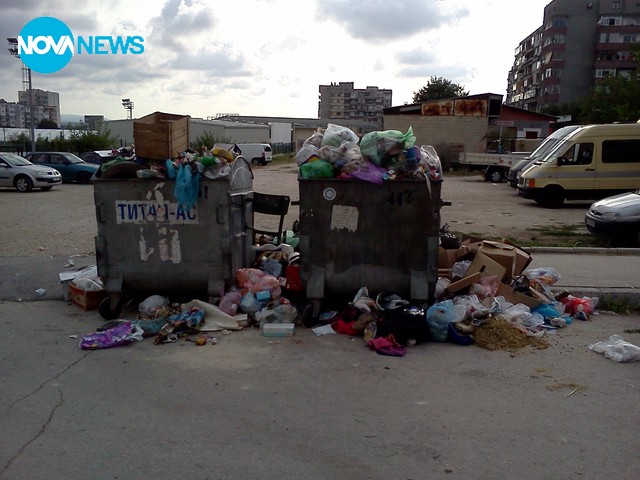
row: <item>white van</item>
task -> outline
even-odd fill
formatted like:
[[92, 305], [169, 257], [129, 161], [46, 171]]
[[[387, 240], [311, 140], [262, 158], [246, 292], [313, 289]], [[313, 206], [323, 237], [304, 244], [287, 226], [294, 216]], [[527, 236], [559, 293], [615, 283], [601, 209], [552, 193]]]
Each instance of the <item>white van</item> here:
[[517, 191], [520, 196], [534, 200], [539, 204], [546, 207], [560, 207], [565, 200], [582, 199], [593, 200], [640, 188], [640, 122], [631, 124], [608, 124], [583, 126], [566, 135], [543, 159], [538, 160], [524, 170], [519, 178]]
[[240, 150], [243, 157], [252, 164], [266, 165], [272, 161], [272, 149], [270, 145], [265, 143], [238, 143], [237, 146]]

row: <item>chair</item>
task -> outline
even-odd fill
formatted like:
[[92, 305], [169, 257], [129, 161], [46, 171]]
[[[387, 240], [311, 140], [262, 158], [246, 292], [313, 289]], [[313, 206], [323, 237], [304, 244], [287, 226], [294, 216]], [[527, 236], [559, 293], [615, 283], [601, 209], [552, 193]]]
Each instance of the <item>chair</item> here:
[[[285, 216], [287, 215], [291, 201], [289, 196], [284, 195], [268, 194], [253, 191], [253, 197], [248, 200], [252, 203], [253, 219], [252, 225], [246, 225], [247, 230], [252, 232], [255, 238], [256, 234], [273, 236], [273, 243], [277, 245], [283, 242], [284, 224]], [[265, 226], [267, 223], [263, 217], [260, 222], [257, 222], [256, 214], [279, 217], [277, 229], [274, 227]], [[274, 221], [270, 223], [273, 225]]]

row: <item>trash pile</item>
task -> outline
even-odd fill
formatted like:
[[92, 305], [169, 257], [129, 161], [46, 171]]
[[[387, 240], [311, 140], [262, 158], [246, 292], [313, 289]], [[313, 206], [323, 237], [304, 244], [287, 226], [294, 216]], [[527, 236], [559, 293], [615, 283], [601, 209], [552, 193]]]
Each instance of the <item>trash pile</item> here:
[[465, 346], [472, 345], [491, 350], [516, 351], [526, 347], [547, 348], [546, 335], [568, 326], [575, 320], [588, 320], [595, 313], [598, 297], [576, 297], [567, 292], [554, 293], [551, 288], [561, 277], [552, 267], [527, 269], [532, 257], [519, 247], [506, 243], [468, 237], [455, 241], [448, 234], [439, 249], [439, 279], [435, 287], [434, 302], [430, 305], [418, 304], [391, 292], [379, 292], [373, 297], [363, 285], [353, 299], [338, 309], [321, 312], [317, 319], [304, 318], [306, 302], [300, 274], [300, 254], [289, 244], [265, 244], [257, 248], [254, 266], [237, 270], [234, 284], [221, 297], [216, 305], [199, 300], [172, 305], [167, 298], [155, 294], [139, 304], [137, 319], [109, 322], [98, 331], [82, 337], [80, 347], [84, 349], [110, 348], [152, 337], [155, 344], [173, 343], [183, 337], [199, 345], [216, 344], [218, 340], [211, 332], [228, 333], [250, 327], [260, 328], [264, 336], [273, 337], [293, 336], [296, 326], [310, 326], [317, 335], [340, 334], [363, 338], [366, 346], [380, 355], [405, 356], [409, 347], [426, 342], [447, 342]]
[[361, 139], [349, 128], [329, 123], [324, 132], [317, 132], [307, 139], [295, 157], [300, 177], [305, 179], [316, 178], [353, 178], [380, 184], [387, 180], [406, 178], [428, 178], [433, 181], [440, 181], [442, 177], [442, 169], [440, 160], [434, 148], [428, 145], [415, 146], [416, 139], [411, 128], [405, 133], [396, 130], [376, 131], [365, 134]]

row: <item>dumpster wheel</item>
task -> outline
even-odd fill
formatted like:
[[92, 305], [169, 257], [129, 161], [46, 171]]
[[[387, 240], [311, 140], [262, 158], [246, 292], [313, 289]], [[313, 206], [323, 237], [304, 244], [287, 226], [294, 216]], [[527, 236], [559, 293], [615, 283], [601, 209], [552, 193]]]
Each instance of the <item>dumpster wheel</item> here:
[[[122, 302], [118, 295], [117, 298], [113, 296], [108, 296], [101, 301], [99, 305], [98, 310], [101, 316], [106, 320], [113, 320], [119, 317], [122, 310]], [[112, 303], [116, 305], [112, 309]]]

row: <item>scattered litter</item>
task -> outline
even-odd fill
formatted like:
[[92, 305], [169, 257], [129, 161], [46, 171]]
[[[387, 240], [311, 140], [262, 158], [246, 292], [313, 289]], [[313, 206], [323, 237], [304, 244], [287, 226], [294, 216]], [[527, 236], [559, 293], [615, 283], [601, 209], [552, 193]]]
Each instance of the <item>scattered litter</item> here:
[[36, 296], [41, 297], [45, 296], [47, 292], [46, 289], [42, 288], [39, 288], [35, 290], [35, 292]]
[[593, 351], [599, 353], [603, 353], [605, 357], [617, 362], [627, 362], [640, 361], [640, 347], [631, 343], [624, 341], [623, 337], [619, 335], [612, 335], [606, 340], [589, 345], [588, 348]]
[[332, 334], [336, 334], [336, 332], [332, 327], [331, 324], [330, 324], [319, 326], [311, 329], [318, 336], [320, 336]]

